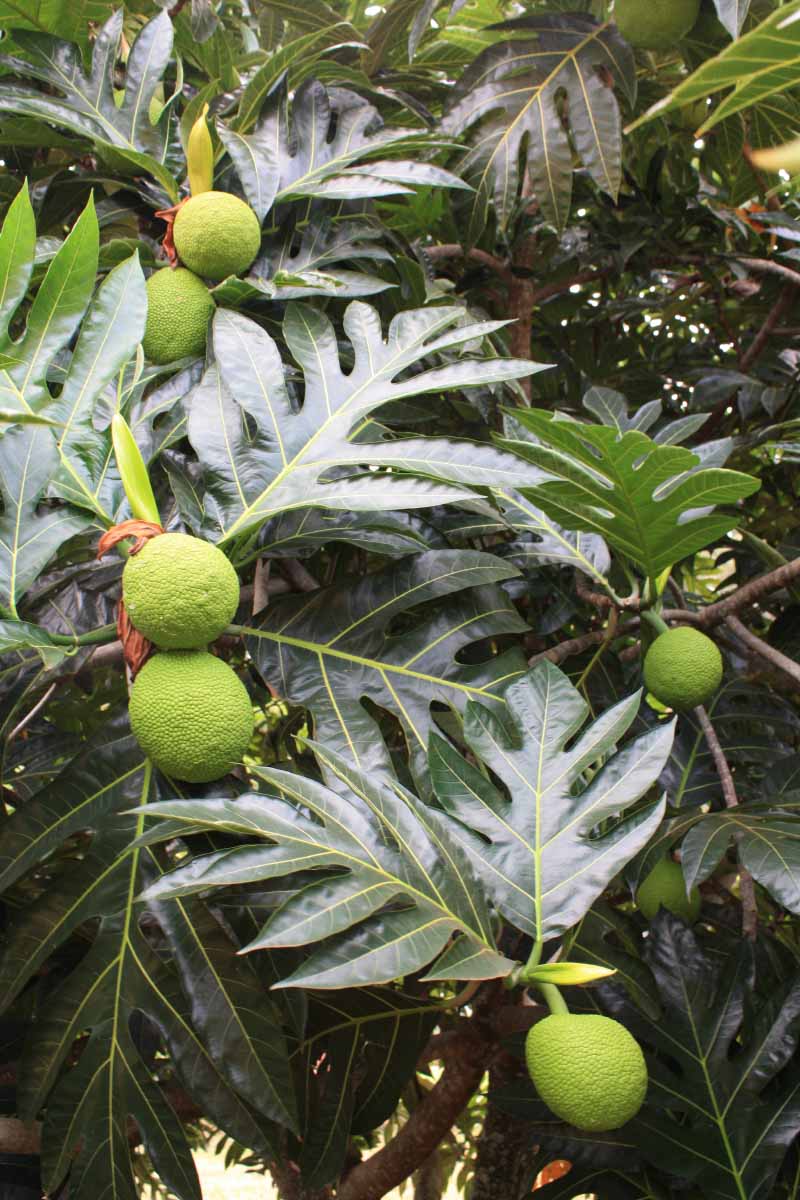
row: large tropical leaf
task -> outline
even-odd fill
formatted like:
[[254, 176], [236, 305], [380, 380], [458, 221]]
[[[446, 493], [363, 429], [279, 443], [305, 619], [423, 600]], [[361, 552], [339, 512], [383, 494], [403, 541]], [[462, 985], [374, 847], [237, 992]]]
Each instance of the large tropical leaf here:
[[[254, 626], [245, 629], [249, 653], [262, 678], [280, 695], [311, 710], [316, 740], [344, 755], [363, 770], [387, 769], [386, 749], [375, 718], [364, 702], [386, 709], [399, 720], [416, 766], [424, 771], [428, 738], [433, 725], [432, 705], [437, 702], [460, 712], [471, 698], [490, 703], [501, 694], [508, 680], [524, 670], [524, 658], [516, 648], [491, 658], [485, 653], [468, 664], [458, 661], [469, 645], [523, 631], [526, 627], [499, 584], [517, 571], [494, 556], [472, 551], [432, 550], [401, 559], [373, 574], [298, 597], [285, 597], [272, 602]], [[395, 632], [399, 619], [403, 621], [403, 630]]]
[[275, 300], [301, 299], [314, 294], [347, 298], [378, 293], [392, 286], [388, 281], [367, 273], [362, 267], [377, 262], [392, 262], [392, 255], [378, 240], [384, 235], [379, 226], [349, 216], [336, 221], [320, 212], [312, 212], [308, 221], [304, 210], [300, 229], [291, 220], [274, 235], [269, 235], [262, 243], [261, 253], [245, 278], [230, 277], [213, 291], [217, 302], [232, 307], [266, 296]]
[[[460, 77], [442, 125], [445, 133], [462, 134], [477, 126], [472, 146], [460, 167], [463, 174], [475, 183], [476, 194], [467, 238], [475, 242], [486, 224], [490, 204], [494, 202], [500, 227], [506, 230], [517, 205], [522, 151], [526, 145], [527, 166], [536, 195], [545, 217], [560, 229], [566, 224], [570, 210], [575, 149], [596, 185], [615, 198], [621, 182], [621, 118], [612, 84], [620, 85], [631, 104], [636, 96], [636, 75], [633, 55], [612, 24], [599, 24], [583, 13], [528, 15], [493, 27], [508, 32], [511, 38], [488, 47]], [[563, 124], [567, 113], [572, 141]], [[559, 96], [566, 95], [569, 103], [562, 107]]]
[[513, 414], [522, 426], [535, 434], [541, 444], [506, 440], [502, 443], [556, 478], [521, 491], [565, 528], [597, 533], [653, 580], [666, 568], [729, 531], [737, 522], [735, 517], [701, 511], [720, 504], [730, 504], [756, 492], [761, 484], [751, 476], [725, 469], [701, 467], [699, 456], [680, 446], [659, 445], [637, 429], [620, 434], [613, 427], [588, 425], [556, 418], [540, 410], [526, 410]]
[[754, 29], [705, 62], [667, 97], [655, 104], [632, 125], [632, 129], [682, 105], [687, 105], [724, 89], [733, 88], [710, 112], [702, 130], [709, 130], [723, 120], [786, 89], [788, 81], [793, 81], [800, 55], [800, 0], [793, 0], [774, 11]]
[[322, 766], [340, 786], [335, 791], [312, 778], [275, 769], [258, 769], [256, 773], [270, 791], [229, 800], [164, 801], [147, 810], [170, 820], [166, 830], [214, 829], [265, 841], [198, 857], [152, 884], [145, 897], [163, 899], [217, 887], [291, 875], [304, 870], [323, 871], [322, 877], [289, 897], [245, 950], [321, 944], [278, 987], [341, 988], [387, 982], [430, 966], [429, 978], [482, 979], [508, 975], [514, 964], [496, 951], [488, 906], [480, 884], [447, 819], [390, 778], [377, 782], [318, 744], [311, 744]]
[[[290, 198], [321, 197], [337, 201], [365, 199], [406, 193], [410, 186], [428, 185], [467, 188], [462, 179], [430, 163], [397, 159], [400, 152], [418, 152], [431, 141], [412, 128], [385, 127], [376, 108], [351, 91], [328, 90], [314, 79], [300, 86], [290, 108], [284, 91], [276, 93], [252, 133], [242, 132], [238, 122], [227, 128], [220, 122], [219, 134], [236, 168], [248, 201], [262, 220], [274, 205]], [[390, 161], [377, 160], [376, 155], [392, 155]]]
[[[507, 711], [500, 716], [475, 701], [467, 706], [463, 736], [472, 753], [505, 785], [506, 795], [486, 774], [435, 733], [431, 737], [430, 764], [435, 796], [458, 825], [462, 842], [495, 905], [512, 924], [538, 941], [561, 934], [578, 922], [623, 865], [645, 845], [663, 818], [664, 802], [625, 812], [654, 785], [666, 760], [674, 733], [672, 725], [653, 729], [618, 750], [618, 744], [635, 719], [641, 699], [638, 693], [618, 703], [578, 736], [590, 710], [564, 673], [546, 661], [506, 688]], [[601, 764], [586, 783], [588, 769]]]
[[[53, 782], [4, 822], [0, 839], [0, 887], [7, 891], [46, 860], [56, 863], [63, 843], [91, 829], [91, 843], [54, 873], [40, 897], [19, 910], [0, 959], [0, 1002], [6, 1007], [49, 958], [86, 922], [100, 921], [90, 949], [53, 995], [43, 996], [41, 1014], [27, 1048], [19, 1085], [19, 1109], [32, 1118], [45, 1106], [43, 1176], [52, 1192], [70, 1170], [70, 1194], [81, 1200], [102, 1195], [137, 1200], [128, 1142], [128, 1119], [135, 1118], [160, 1177], [181, 1200], [200, 1198], [199, 1186], [179, 1122], [162, 1092], [155, 1061], [134, 1015], [143, 1012], [160, 1031], [182, 1081], [224, 1129], [251, 1145], [269, 1149], [268, 1127], [225, 1078], [250, 1068], [240, 1045], [235, 1059], [222, 1063], [215, 1046], [208, 1050], [188, 1018], [186, 1003], [172, 969], [154, 951], [141, 930], [142, 906], [133, 900], [142, 880], [161, 874], [152, 851], [129, 848], [144, 826], [144, 816], [123, 814], [155, 795], [149, 766], [131, 737], [107, 730]], [[267, 1059], [272, 1087], [260, 1092], [258, 1109], [289, 1124], [294, 1121], [286, 1049], [279, 1029], [272, 1020]], [[233, 1004], [240, 1023], [270, 1023], [269, 1003], [250, 1013], [234, 990], [227, 1011], [206, 988], [192, 999], [195, 1014], [206, 1003], [221, 1021], [230, 1021]], [[210, 939], [207, 970], [225, 975], [225, 953]], [[185, 938], [198, 938], [204, 926], [198, 921]], [[228, 946], [227, 963], [235, 963], [235, 947]], [[74, 1056], [75, 1039], [82, 1039], [80, 1055]], [[182, 920], [179, 908], [173, 910], [173, 924]]]
[[796, 802], [788, 809], [776, 809], [767, 804], [750, 804], [709, 814], [697, 820], [682, 843], [682, 862], [689, 886], [709, 878], [732, 843], [736, 841], [739, 863], [770, 892], [777, 902], [791, 912], [800, 914], [800, 803]]
[[167, 13], [162, 12], [143, 27], [128, 53], [124, 99], [118, 107], [114, 98], [114, 78], [125, 12], [121, 6], [111, 15], [94, 40], [90, 73], [85, 74], [80, 49], [74, 43], [43, 34], [17, 31], [14, 40], [26, 57], [1, 56], [0, 61], [9, 72], [23, 79], [36, 79], [43, 87], [1, 80], [0, 85], [0, 112], [30, 117], [68, 130], [92, 142], [98, 154], [114, 166], [133, 172], [152, 174], [174, 202], [179, 191], [172, 170], [171, 110], [166, 109], [156, 126], [150, 123], [149, 104], [168, 64], [173, 42], [172, 24]]
[[530, 468], [508, 453], [466, 441], [416, 437], [385, 441], [351, 440], [366, 418], [379, 406], [403, 397], [520, 378], [542, 368], [533, 363], [511, 359], [463, 359], [427, 369], [425, 360], [436, 362], [438, 353], [454, 349], [499, 327], [495, 321], [468, 326], [457, 324], [463, 312], [458, 307], [409, 310], [393, 318], [385, 341], [377, 312], [362, 302], [353, 302], [344, 313], [344, 329], [353, 347], [354, 363], [344, 370], [333, 325], [324, 314], [307, 306], [289, 304], [284, 324], [285, 340], [304, 373], [303, 407], [292, 402], [277, 344], [259, 325], [240, 314], [218, 309], [213, 322], [214, 363], [188, 398], [188, 435], [205, 471], [206, 502], [218, 539], [229, 543], [280, 512], [311, 506], [355, 511], [423, 507], [466, 497], [465, 487], [522, 482]]
[[105, 21], [113, 9], [113, 0], [0, 0], [0, 29], [17, 30], [28, 30], [48, 34], [74, 42], [87, 40], [91, 24]]
[[772, 992], [751, 1012], [753, 978], [751, 951], [747, 944], [720, 963], [703, 952], [686, 924], [663, 911], [651, 926], [643, 954], [658, 987], [662, 1010], [651, 1018], [635, 1008], [622, 990], [608, 983], [600, 986], [604, 1005], [657, 1053], [649, 1061], [651, 1083], [647, 1107], [628, 1129], [641, 1153], [655, 1165], [690, 1181], [712, 1200], [767, 1200], [787, 1150], [800, 1130], [800, 1074], [794, 1061], [800, 1021], [800, 983], [796, 980]]

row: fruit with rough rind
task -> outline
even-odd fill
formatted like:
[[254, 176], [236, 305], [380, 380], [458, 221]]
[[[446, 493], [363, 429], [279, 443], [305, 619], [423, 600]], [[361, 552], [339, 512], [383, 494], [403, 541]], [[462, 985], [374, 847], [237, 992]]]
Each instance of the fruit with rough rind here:
[[700, 10], [700, 0], [615, 0], [613, 18], [620, 33], [631, 46], [642, 49], [661, 51], [675, 49], [675, 42], [687, 35], [697, 21]]
[[698, 888], [693, 886], [688, 896], [682, 866], [670, 858], [664, 858], [655, 865], [638, 888], [636, 895], [636, 902], [643, 915], [649, 920], [655, 917], [660, 907], [663, 907], [689, 924], [693, 924], [698, 918], [701, 908], [701, 896]]
[[251, 265], [260, 248], [261, 232], [259, 221], [253, 209], [238, 197], [230, 193], [211, 190], [194, 196], [179, 208], [174, 221], [173, 234], [175, 248], [182, 263], [198, 275], [216, 282], [233, 275], [240, 275]]
[[131, 727], [141, 747], [156, 766], [167, 775], [189, 782], [207, 782], [221, 778], [241, 761], [252, 735], [254, 720], [252, 705], [246, 689], [230, 666], [203, 649], [157, 652], [139, 672], [131, 689], [129, 707]]
[[529, 1073], [540, 1096], [554, 1114], [574, 1127], [588, 1132], [599, 1133], [619, 1128], [635, 1116], [644, 1101], [648, 1084], [647, 1067], [640, 1047], [628, 1030], [618, 1022], [601, 1015], [553, 1014], [531, 1027], [526, 1039], [526, 1060]]
[[649, 692], [664, 705], [677, 711], [687, 711], [708, 702], [720, 686], [724, 670], [722, 657], [716, 644], [706, 635], [692, 627], [677, 627], [662, 633], [649, 648], [644, 661], [644, 682]]
[[205, 352], [208, 323], [215, 309], [215, 304], [207, 287], [199, 277], [186, 268], [163, 268], [154, 272], [147, 281], [148, 314], [142, 345], [148, 361], [158, 364], [168, 363], [187, 356], [196, 356]]
[[123, 600], [128, 617], [135, 628], [158, 647], [165, 649], [184, 649], [205, 646], [221, 634], [234, 616], [239, 602], [239, 581], [235, 570], [221, 550], [210, 543], [182, 533], [165, 533], [150, 539], [138, 553], [130, 557], [123, 572]]

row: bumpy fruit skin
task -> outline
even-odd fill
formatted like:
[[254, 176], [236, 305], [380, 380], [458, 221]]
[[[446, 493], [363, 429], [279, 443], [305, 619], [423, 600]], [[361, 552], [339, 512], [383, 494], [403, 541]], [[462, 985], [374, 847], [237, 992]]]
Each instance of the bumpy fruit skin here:
[[658, 637], [647, 652], [644, 664], [644, 682], [649, 692], [663, 704], [677, 711], [686, 711], [707, 703], [717, 691], [723, 676], [723, 661], [719, 650], [713, 641], [698, 630], [688, 627], [677, 627], [669, 630]]
[[530, 1076], [540, 1096], [555, 1115], [579, 1129], [589, 1132], [602, 1132], [619, 1128], [634, 1117], [644, 1102], [648, 1084], [646, 1063], [639, 1045], [623, 1025], [603, 1015], [550, 1015], [530, 1029], [526, 1039], [526, 1060]]
[[142, 749], [159, 769], [171, 777], [190, 782], [207, 782], [221, 778], [241, 761], [249, 743], [254, 725], [252, 705], [245, 687], [232, 669], [221, 660], [202, 650], [158, 652], [141, 669], [131, 689], [129, 705], [131, 727]]
[[701, 897], [698, 887], [693, 887], [687, 897], [684, 874], [680, 865], [670, 858], [665, 858], [656, 864], [643, 881], [637, 891], [636, 900], [641, 913], [650, 921], [662, 906], [689, 924], [693, 924], [698, 918], [701, 908]]
[[134, 627], [159, 648], [168, 649], [194, 648], [206, 645], [220, 635], [233, 618], [239, 603], [239, 582], [235, 570], [222, 552], [210, 543], [182, 533], [167, 533], [151, 538], [139, 553], [129, 558], [123, 573], [123, 599], [128, 616]]
[[174, 221], [173, 234], [175, 247], [182, 263], [198, 275], [216, 282], [232, 275], [240, 275], [251, 265], [260, 248], [261, 230], [257, 215], [244, 201], [231, 193], [208, 191], [196, 195], [180, 208]]
[[637, 48], [658, 51], [674, 49], [676, 41], [684, 37], [692, 28], [698, 19], [700, 8], [700, 0], [615, 0], [613, 16], [620, 33], [629, 44]]
[[208, 289], [201, 279], [185, 268], [163, 268], [154, 272], [147, 281], [148, 313], [143, 342], [144, 352], [149, 361], [158, 364], [167, 363], [186, 356], [203, 354], [206, 346], [208, 322], [216, 307]]

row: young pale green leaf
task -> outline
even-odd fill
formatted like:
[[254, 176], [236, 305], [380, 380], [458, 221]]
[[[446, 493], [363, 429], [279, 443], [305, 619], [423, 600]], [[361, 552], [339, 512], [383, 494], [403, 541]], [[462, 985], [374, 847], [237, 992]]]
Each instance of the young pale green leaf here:
[[702, 467], [699, 457], [683, 447], [658, 444], [636, 429], [619, 434], [615, 428], [554, 419], [551, 414], [536, 410], [515, 411], [515, 419], [539, 439], [539, 443], [506, 440], [502, 442], [554, 478], [529, 488], [520, 491], [567, 529], [596, 533], [652, 580], [672, 564], [699, 550], [737, 525], [737, 517], [703, 511], [720, 504], [731, 504], [753, 494], [761, 484], [754, 477], [726, 469]]
[[[162, 12], [142, 27], [127, 56], [125, 92], [120, 106], [114, 100], [114, 78], [125, 11], [119, 7], [100, 29], [93, 43], [91, 71], [85, 74], [80, 49], [71, 42], [39, 33], [16, 31], [14, 40], [26, 57], [2, 56], [7, 75], [0, 85], [0, 112], [32, 117], [90, 140], [101, 157], [124, 171], [151, 174], [174, 202], [179, 190], [171, 169], [173, 151], [171, 117], [168, 109], [155, 127], [150, 121], [149, 105], [170, 59], [173, 37], [172, 24], [167, 13]], [[36, 80], [45, 87], [7, 81], [9, 76]]]
[[[320, 762], [339, 786], [335, 791], [311, 778], [275, 769], [258, 769], [257, 774], [273, 793], [228, 800], [164, 801], [147, 810], [169, 820], [167, 830], [213, 829], [265, 840], [266, 846], [250, 845], [204, 856], [162, 878], [145, 891], [145, 899], [166, 899], [210, 888], [285, 876], [312, 867], [321, 872], [319, 879], [291, 895], [244, 950], [321, 945], [278, 986], [331, 989], [387, 982], [434, 964], [428, 977], [475, 979], [505, 977], [515, 966], [495, 948], [489, 911], [480, 884], [447, 819], [390, 778], [373, 779], [317, 743], [311, 744]], [[466, 948], [458, 971], [447, 947], [454, 935]], [[437, 960], [444, 950], [447, 970]]]
[[521, 976], [526, 984], [544, 983], [559, 986], [580, 986], [613, 976], [616, 969], [571, 961], [546, 964], [524, 969]]
[[[709, 114], [708, 119], [698, 132], [703, 134], [725, 119], [785, 90], [786, 84], [800, 61], [800, 0], [792, 0], [771, 13], [755, 28], [723, 49], [717, 56], [706, 61], [666, 97], [655, 104], [629, 127], [628, 132], [663, 114], [728, 88], [733, 89]], [[731, 14], [728, 10], [727, 27], [731, 29]]]
[[599, 985], [604, 1006], [611, 1015], [626, 1022], [640, 1041], [657, 1053], [649, 1059], [650, 1083], [649, 1104], [628, 1128], [632, 1139], [645, 1160], [692, 1183], [703, 1195], [738, 1200], [767, 1200], [786, 1153], [800, 1129], [800, 1076], [795, 1070], [782, 1079], [777, 1078], [796, 1052], [800, 1022], [800, 981], [794, 980], [757, 1002], [753, 994], [753, 964], [750, 946], [746, 944], [720, 962], [706, 954], [683, 922], [663, 910], [651, 925], [643, 956], [658, 986], [660, 1009], [653, 1017], [636, 1008], [615, 984]]
[[560, 935], [578, 922], [617, 873], [647, 842], [663, 819], [664, 802], [639, 807], [633, 814], [627, 812], [656, 782], [668, 756], [675, 726], [661, 726], [618, 748], [639, 710], [640, 692], [617, 703], [578, 736], [590, 710], [566, 676], [549, 662], [543, 662], [505, 689], [506, 709], [502, 717], [473, 701], [467, 707], [463, 736], [475, 756], [506, 786], [505, 796], [487, 774], [469, 762], [436, 732], [430, 739], [430, 769], [436, 797], [454, 820], [462, 843], [495, 906], [512, 924], [538, 941]]
[[[372, 411], [391, 400], [517, 379], [545, 368], [527, 361], [501, 358], [460, 358], [435, 367], [438, 355], [493, 332], [504, 323], [460, 324], [462, 309], [451, 307], [408, 310], [393, 318], [385, 340], [377, 311], [364, 303], [354, 302], [344, 311], [344, 330], [353, 347], [354, 363], [344, 370], [334, 326], [322, 312], [301, 304], [288, 305], [283, 334], [305, 380], [303, 406], [298, 410], [291, 401], [277, 344], [261, 326], [237, 313], [218, 308], [213, 325], [214, 363], [187, 401], [189, 438], [206, 473], [207, 505], [218, 540], [228, 544], [279, 513], [310, 506], [353, 511], [425, 507], [470, 497], [470, 489], [539, 480], [541, 473], [505, 451], [465, 440], [417, 437], [355, 441]], [[252, 422], [252, 430], [242, 419], [243, 411]]]
[[619, 107], [609, 80], [620, 86], [631, 103], [636, 95], [636, 71], [632, 52], [611, 23], [599, 24], [585, 13], [528, 15], [493, 26], [512, 35], [509, 40], [495, 43], [478, 56], [457, 81], [442, 127], [445, 133], [460, 135], [480, 124], [473, 146], [461, 164], [461, 173], [475, 183], [476, 194], [467, 237], [471, 243], [479, 239], [493, 202], [501, 228], [507, 229], [517, 206], [522, 150], [526, 150], [527, 166], [540, 206], [547, 220], [562, 229], [570, 214], [574, 153], [557, 98], [566, 92], [572, 139], [582, 163], [598, 187], [615, 198], [621, 182], [621, 124]]
[[[424, 774], [428, 737], [433, 725], [431, 706], [438, 701], [459, 712], [471, 698], [500, 706], [504, 684], [524, 670], [524, 659], [517, 649], [464, 666], [458, 660], [469, 645], [506, 634], [521, 633], [526, 627], [505, 592], [497, 585], [517, 572], [498, 558], [475, 551], [441, 549], [414, 554], [362, 578], [298, 596], [274, 599], [255, 624], [245, 630], [248, 650], [259, 673], [286, 698], [307, 708], [312, 715], [316, 740], [337, 751], [366, 772], [388, 769], [387, 751], [377, 722], [364, 706], [364, 698], [394, 714], [402, 725], [416, 769]], [[407, 616], [403, 635], [393, 633], [393, 625], [401, 615]]]
[[161, 520], [146, 465], [128, 424], [122, 414], [117, 412], [112, 419], [111, 425], [113, 445], [121, 479], [134, 517], [140, 520], [160, 524]]

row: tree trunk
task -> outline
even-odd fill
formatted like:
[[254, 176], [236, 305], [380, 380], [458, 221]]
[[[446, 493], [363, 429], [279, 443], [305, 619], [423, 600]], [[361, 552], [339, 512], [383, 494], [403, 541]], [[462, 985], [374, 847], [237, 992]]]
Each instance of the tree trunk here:
[[490, 1070], [486, 1117], [482, 1133], [479, 1138], [475, 1177], [470, 1200], [521, 1200], [531, 1192], [533, 1167], [537, 1149], [535, 1139], [529, 1123], [516, 1119], [498, 1107], [492, 1096], [512, 1081], [518, 1069], [518, 1064], [508, 1056]]

